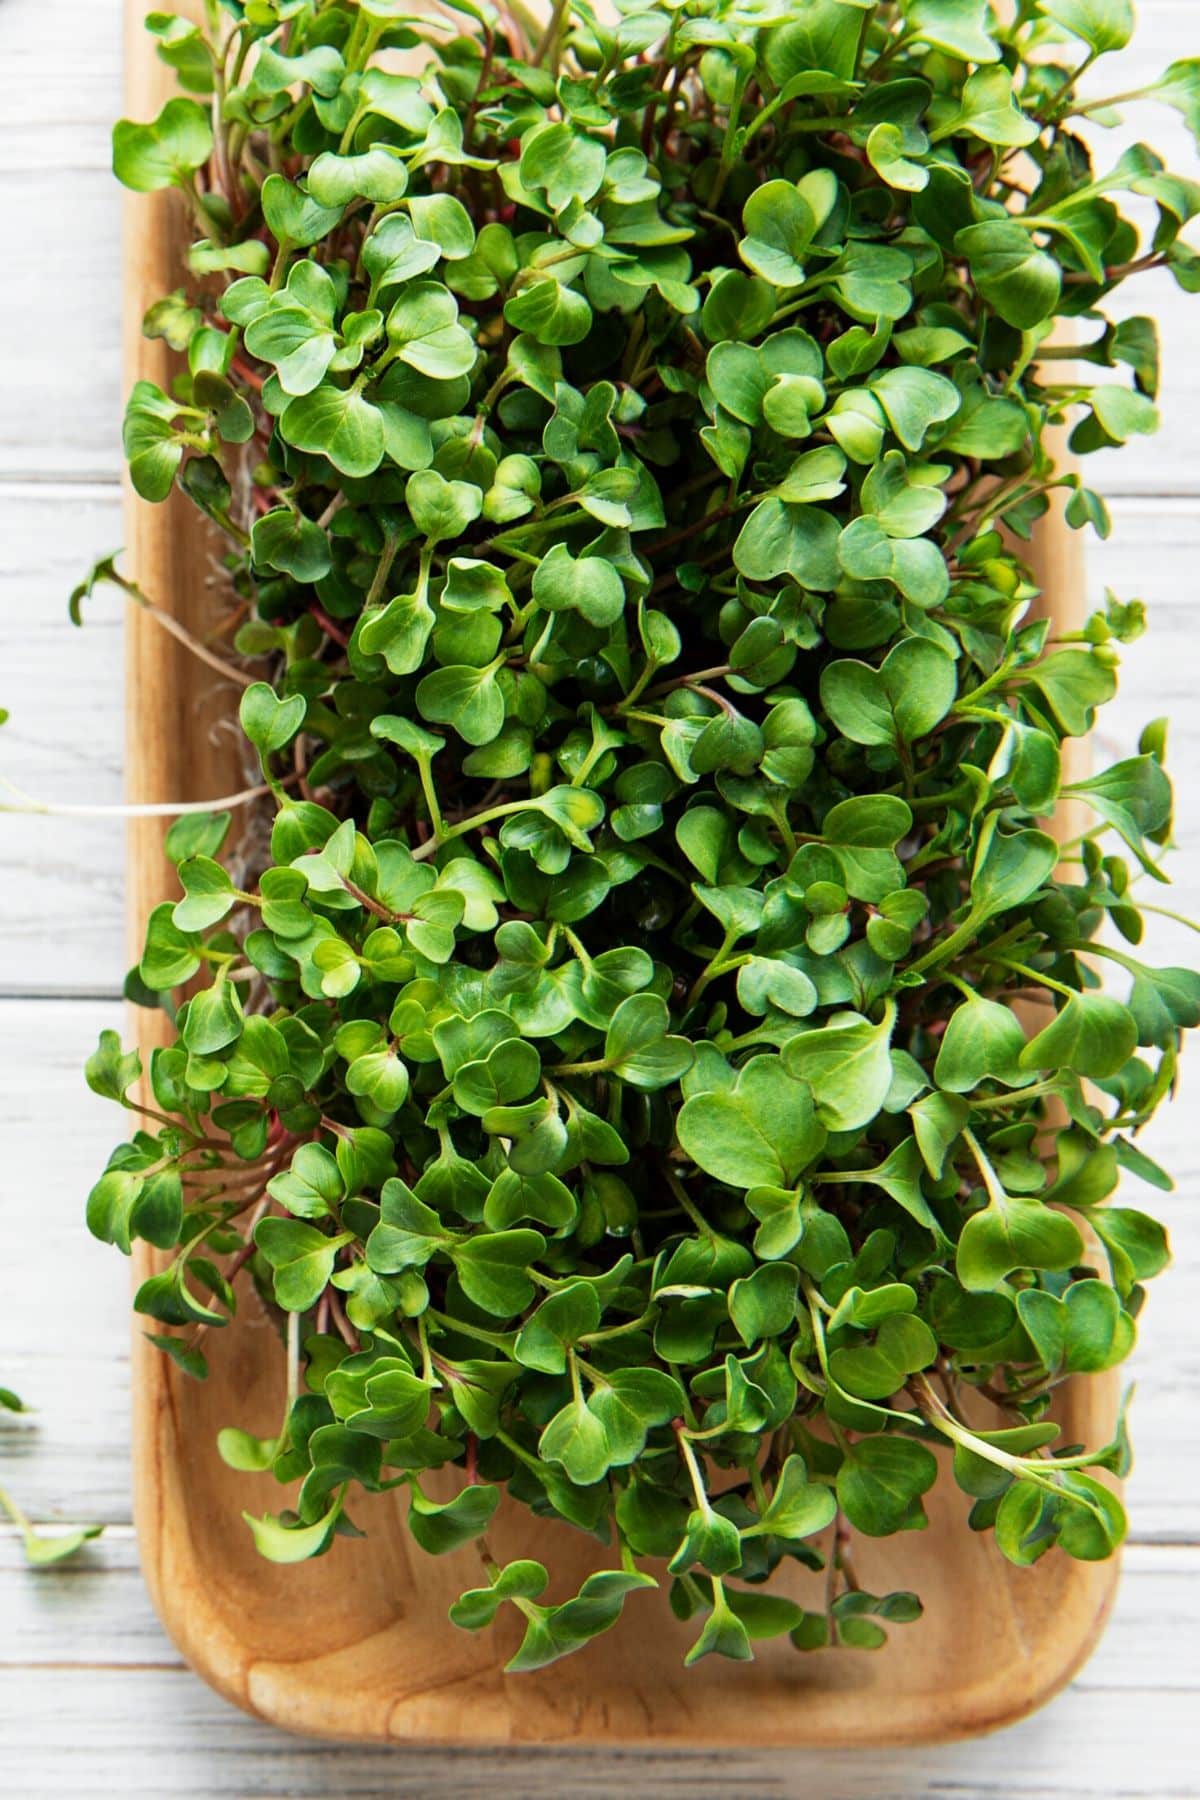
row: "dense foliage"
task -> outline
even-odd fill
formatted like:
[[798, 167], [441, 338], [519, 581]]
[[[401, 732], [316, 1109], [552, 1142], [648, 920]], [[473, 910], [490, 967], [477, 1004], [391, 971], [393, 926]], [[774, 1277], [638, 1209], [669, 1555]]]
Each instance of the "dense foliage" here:
[[[658, 1557], [699, 1655], [749, 1657], [755, 1637], [870, 1647], [920, 1602], [860, 1590], [849, 1540], [919, 1529], [941, 1459], [1010, 1560], [1107, 1556], [1125, 1529], [1111, 1485], [1127, 1445], [1057, 1445], [1053, 1390], [1127, 1356], [1146, 1281], [1168, 1260], [1161, 1225], [1111, 1198], [1123, 1172], [1169, 1187], [1135, 1137], [1171, 1088], [1181, 1030], [1200, 1021], [1200, 979], [1134, 956], [1171, 811], [1158, 724], [1132, 759], [1064, 785], [1061, 746], [1090, 731], [1142, 609], [1114, 598], [1076, 631], [1039, 616], [1021, 545], [1061, 489], [1070, 525], [1108, 532], [1104, 504], [1054, 451], [1062, 421], [1076, 458], [1155, 429], [1154, 323], [1106, 307], [1128, 276], [1161, 267], [1194, 292], [1200, 263], [1178, 236], [1200, 196], [1142, 144], [1095, 168], [1079, 124], [1116, 125], [1112, 103], [1078, 97], [1079, 76], [1131, 34], [1126, 0], [944, 0], [688, 0], [601, 17], [570, 0], [539, 30], [515, 6], [460, 0], [419, 21], [400, 0], [212, 0], [208, 30], [162, 12], [146, 21], [185, 90], [153, 121], [116, 127], [114, 168], [134, 190], [177, 187], [198, 228], [180, 284], [145, 319], [181, 358], [170, 392], [139, 382], [124, 427], [133, 484], [151, 502], [180, 487], [224, 535], [233, 639], [226, 660], [264, 783], [228, 858], [230, 812], [182, 815], [167, 834], [184, 897], [152, 914], [132, 993], [175, 1012], [179, 1040], [152, 1057], [143, 1107], [137, 1058], [106, 1033], [88, 1079], [145, 1119], [90, 1196], [90, 1228], [125, 1251], [139, 1237], [167, 1254], [135, 1302], [187, 1374], [198, 1376], [247, 1279], [287, 1321], [288, 1405], [276, 1439], [224, 1432], [225, 1459], [301, 1485], [292, 1510], [249, 1520], [264, 1555], [297, 1562], [350, 1531], [358, 1493], [407, 1487], [411, 1536], [433, 1554], [479, 1539], [484, 1567], [451, 1616], [476, 1630], [512, 1604], [528, 1628], [511, 1668], [537, 1668], [610, 1626]], [[496, 1565], [483, 1535], [502, 1493], [607, 1545], [580, 1595], [545, 1600], [554, 1560]], [[824, 1610], [806, 1611], [764, 1584], [789, 1560], [828, 1569]], [[1200, 61], [1185, 61], [1149, 91], [1200, 125]], [[1092, 821], [1061, 853], [1042, 823], [1066, 793]], [[96, 572], [166, 610], [107, 563]]]

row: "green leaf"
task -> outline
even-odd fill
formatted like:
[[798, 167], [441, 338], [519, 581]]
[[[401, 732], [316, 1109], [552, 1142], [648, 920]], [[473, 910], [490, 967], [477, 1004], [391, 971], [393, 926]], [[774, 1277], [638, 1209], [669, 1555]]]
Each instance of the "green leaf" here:
[[1095, 708], [1110, 699], [1116, 691], [1116, 681], [1112, 669], [1089, 651], [1067, 649], [1052, 652], [1023, 674], [1025, 680], [1036, 687], [1066, 733], [1072, 736], [1082, 736], [1092, 729], [1095, 718]]
[[931, 1451], [922, 1445], [901, 1437], [866, 1437], [852, 1446], [839, 1466], [836, 1482], [837, 1500], [852, 1526], [869, 1536], [886, 1536], [900, 1530], [919, 1528], [926, 1522], [919, 1502], [936, 1480], [938, 1465]]
[[[378, 611], [364, 614], [358, 634], [358, 644], [365, 655], [381, 655], [392, 673], [399, 675], [414, 673], [421, 668], [436, 616], [421, 589], [412, 593], [397, 595]], [[371, 732], [399, 744], [414, 754], [411, 745], [419, 741], [440, 748], [444, 740], [437, 739], [408, 720], [393, 721], [385, 716], [372, 721]], [[404, 739], [394, 734], [400, 728], [408, 735]], [[421, 754], [433, 754], [423, 748]]]
[[957, 109], [931, 134], [934, 142], [955, 135], [971, 135], [991, 145], [1007, 149], [1023, 147], [1032, 144], [1040, 136], [1037, 124], [1022, 113], [1013, 92], [1012, 74], [1000, 64], [977, 68], [965, 81]]
[[997, 830], [985, 845], [972, 875], [969, 923], [974, 928], [989, 919], [1022, 906], [1045, 882], [1057, 864], [1059, 852], [1055, 841], [1042, 832], [1028, 830], [1007, 834]]
[[362, 197], [379, 206], [390, 206], [404, 196], [408, 183], [407, 165], [395, 148], [381, 143], [358, 155], [342, 155], [326, 151], [317, 156], [309, 167], [307, 181], [309, 193], [323, 207], [342, 209], [355, 197]]
[[543, 191], [552, 211], [559, 212], [572, 200], [583, 202], [591, 199], [599, 190], [604, 179], [607, 159], [604, 146], [566, 123], [547, 123], [533, 129], [523, 141], [519, 167], [521, 184], [527, 189]]
[[1012, 1010], [1007, 1006], [974, 993], [953, 1011], [942, 1039], [934, 1069], [934, 1080], [939, 1087], [954, 1094], [968, 1093], [989, 1077], [1009, 1087], [1025, 1086], [1032, 1077], [1020, 1064], [1026, 1043], [1024, 1030]]
[[604, 1430], [610, 1467], [633, 1464], [642, 1454], [649, 1431], [683, 1414], [685, 1404], [683, 1390], [674, 1376], [653, 1368], [628, 1368], [613, 1370], [594, 1387], [588, 1401], [589, 1408]]
[[504, 1600], [517, 1597], [536, 1600], [548, 1585], [549, 1576], [543, 1564], [529, 1560], [514, 1561], [493, 1572], [490, 1587], [467, 1590], [450, 1607], [448, 1616], [454, 1624], [469, 1630], [481, 1630], [492, 1624]]
[[218, 1454], [227, 1466], [240, 1472], [261, 1473], [271, 1468], [279, 1448], [279, 1440], [275, 1438], [259, 1438], [244, 1430], [228, 1427], [217, 1433]]
[[286, 507], [274, 509], [257, 519], [252, 528], [252, 554], [256, 565], [289, 574], [301, 583], [313, 583], [327, 575], [332, 567], [330, 548], [326, 535], [315, 522]]
[[339, 222], [342, 208], [323, 206], [302, 189], [278, 174], [270, 174], [262, 184], [261, 199], [263, 214], [267, 226], [278, 242], [296, 248], [307, 248], [326, 236]]
[[175, 403], [149, 382], [138, 382], [131, 391], [122, 426], [122, 442], [134, 488], [141, 497], [155, 503], [165, 500], [171, 489], [183, 458], [183, 447], [177, 438], [175, 423], [179, 409]]
[[860, 744], [893, 746], [910, 743], [928, 734], [945, 716], [957, 697], [954, 659], [930, 640], [910, 637], [895, 645], [879, 668], [854, 660], [830, 662], [822, 672], [820, 687], [822, 703], [840, 734]]
[[745, 1535], [768, 1534], [794, 1542], [824, 1530], [832, 1521], [837, 1510], [833, 1490], [827, 1484], [810, 1481], [804, 1460], [799, 1455], [790, 1455], [784, 1463], [768, 1503], [757, 1524], [747, 1527]]
[[816, 1120], [812, 1095], [803, 1078], [794, 1078], [779, 1055], [756, 1055], [740, 1070], [731, 1088], [693, 1095], [685, 1101], [676, 1122], [680, 1146], [705, 1172], [741, 1190], [763, 1186], [787, 1189], [822, 1150], [826, 1134]]
[[1195, 138], [1200, 142], [1200, 57], [1190, 57], [1174, 61], [1149, 91], [1181, 114]]
[[734, 566], [751, 581], [770, 581], [785, 573], [805, 588], [825, 592], [835, 587], [838, 579], [838, 526], [827, 513], [814, 506], [796, 505], [781, 499], [770, 498], [761, 502], [747, 519], [734, 546]]
[[866, 1399], [886, 1399], [902, 1387], [908, 1374], [929, 1367], [937, 1357], [937, 1340], [928, 1326], [914, 1315], [896, 1313], [888, 1316], [881, 1323], [872, 1343], [835, 1349], [829, 1357], [830, 1374], [839, 1387], [858, 1397]]
[[842, 531], [838, 544], [839, 560], [847, 574], [860, 581], [886, 580], [890, 582], [909, 600], [920, 606], [931, 607], [941, 604], [949, 591], [949, 575], [942, 554], [932, 541], [922, 538], [910, 540], [894, 538], [888, 534], [879, 520], [871, 516], [862, 516]]
[[601, 1313], [601, 1304], [594, 1285], [589, 1281], [571, 1283], [548, 1296], [522, 1327], [517, 1337], [513, 1353], [521, 1364], [548, 1374], [564, 1374], [567, 1369], [567, 1350], [585, 1336], [599, 1327]]
[[338, 1250], [353, 1238], [350, 1232], [329, 1236], [315, 1227], [296, 1220], [266, 1217], [255, 1228], [255, 1242], [274, 1272], [274, 1291], [279, 1305], [290, 1312], [304, 1312], [314, 1305], [324, 1291], [332, 1275]]
[[532, 593], [537, 604], [552, 612], [575, 610], [596, 627], [611, 626], [622, 614], [625, 607], [625, 589], [617, 569], [601, 558], [587, 557], [575, 558], [564, 543], [553, 544], [540, 562], [533, 576]]
[[443, 1555], [458, 1549], [480, 1537], [492, 1518], [500, 1499], [500, 1490], [492, 1485], [469, 1485], [447, 1502], [437, 1503], [427, 1498], [413, 1479], [411, 1489], [408, 1529], [421, 1548], [431, 1555]]
[[1113, 827], [1150, 874], [1162, 877], [1146, 850], [1146, 837], [1158, 832], [1167, 824], [1171, 816], [1172, 794], [1170, 781], [1158, 761], [1148, 754], [1120, 762], [1094, 776], [1068, 785], [1063, 792], [1081, 798], [1102, 818]]
[[539, 1455], [545, 1460], [559, 1464], [573, 1483], [585, 1486], [602, 1480], [610, 1466], [609, 1442], [603, 1423], [586, 1403], [581, 1393], [577, 1395], [557, 1412], [542, 1431], [538, 1446]]
[[523, 1609], [529, 1621], [521, 1646], [505, 1666], [506, 1673], [519, 1673], [539, 1669], [577, 1650], [618, 1623], [627, 1594], [658, 1585], [649, 1575], [621, 1570], [598, 1570], [586, 1577], [577, 1596], [556, 1607], [543, 1608], [526, 1601]]
[[266, 1560], [281, 1564], [292, 1564], [304, 1561], [327, 1550], [332, 1540], [334, 1529], [342, 1510], [343, 1497], [339, 1494], [327, 1512], [312, 1524], [285, 1523], [281, 1518], [268, 1514], [260, 1519], [246, 1512], [242, 1515], [251, 1530], [256, 1549]]
[[414, 524], [430, 544], [461, 536], [482, 511], [482, 494], [473, 484], [456, 480], [447, 481], [432, 468], [411, 474], [405, 487], [405, 501]]
[[961, 403], [959, 391], [949, 379], [925, 368], [907, 366], [887, 369], [871, 383], [871, 391], [879, 401], [895, 434], [908, 450], [918, 451], [933, 428], [954, 417]]
[[1029, 231], [1017, 224], [993, 219], [965, 227], [956, 234], [955, 250], [967, 258], [980, 292], [1005, 322], [1021, 330], [1029, 330], [1054, 314], [1061, 295], [1061, 272], [1055, 259], [1036, 245]]
[[[242, 728], [246, 736], [264, 759], [284, 748], [291, 740], [304, 721], [307, 705], [303, 696], [295, 695], [281, 700], [266, 682], [256, 682], [246, 689], [241, 700], [239, 714]], [[197, 864], [208, 859], [193, 859], [193, 868]]]
[[200, 991], [189, 1000], [181, 1032], [183, 1043], [195, 1056], [206, 1057], [213, 1056], [235, 1042], [242, 1033], [243, 1011], [236, 989], [231, 982], [219, 978], [213, 985]]
[[362, 396], [358, 384], [345, 390], [325, 382], [309, 393], [289, 401], [279, 422], [279, 429], [286, 441], [297, 449], [323, 454], [344, 476], [363, 477], [375, 472], [384, 458], [386, 440], [383, 413]]
[[344, 1187], [341, 1174], [334, 1156], [319, 1144], [306, 1144], [299, 1147], [293, 1155], [289, 1170], [272, 1178], [267, 1184], [267, 1191], [294, 1216], [310, 1219], [328, 1216], [343, 1197]]
[[989, 10], [986, 0], [911, 0], [905, 12], [908, 26], [921, 41], [964, 61], [987, 63], [999, 60], [999, 48], [988, 32]]
[[433, 722], [451, 726], [464, 741], [473, 745], [484, 745], [496, 738], [505, 722], [505, 700], [495, 675], [500, 661], [479, 668], [472, 665], [449, 665], [424, 676], [417, 689], [416, 704], [423, 717]]
[[955, 1266], [960, 1282], [970, 1293], [994, 1289], [1012, 1272], [1019, 1269], [1066, 1270], [1084, 1259], [1083, 1241], [1071, 1220], [1030, 1196], [997, 1194], [985, 1208], [968, 1217], [959, 1236]]
[[768, 181], [755, 189], [746, 203], [743, 214], [745, 234], [739, 245], [739, 255], [753, 272], [780, 289], [797, 286], [805, 280], [805, 258], [809, 244], [831, 211], [836, 197], [836, 182], [828, 170], [815, 170], [796, 184], [781, 180]]
[[871, 1122], [880, 1111], [892, 1082], [890, 1044], [895, 1015], [894, 1006], [889, 1003], [877, 1027], [855, 1013], [838, 1014], [822, 1029], [802, 1033], [790, 1039], [782, 1055], [787, 1073], [808, 1084], [812, 1092], [818, 1121], [832, 1131], [856, 1130]]
[[88, 1542], [99, 1536], [103, 1530], [102, 1525], [90, 1525], [48, 1533], [34, 1528], [5, 1496], [2, 1504], [18, 1524], [21, 1533], [22, 1547], [26, 1562], [32, 1568], [48, 1567], [63, 1561], [74, 1555]]
[[685, 1666], [691, 1666], [707, 1655], [714, 1654], [741, 1661], [754, 1660], [747, 1627], [733, 1610], [726, 1598], [722, 1589], [718, 1588], [714, 1596], [714, 1604], [697, 1639], [684, 1658]]
[[1135, 20], [1132, 0], [1040, 0], [1040, 12], [1086, 43], [1096, 56], [1124, 48], [1133, 33]]
[[119, 1035], [115, 1030], [107, 1029], [100, 1033], [98, 1048], [89, 1058], [85, 1067], [85, 1077], [89, 1088], [102, 1097], [125, 1106], [128, 1089], [142, 1076], [142, 1063], [137, 1051], [123, 1052]]
[[1105, 1207], [1089, 1215], [1090, 1226], [1103, 1243], [1112, 1267], [1114, 1281], [1123, 1297], [1127, 1296], [1135, 1283], [1151, 1279], [1166, 1268], [1171, 1259], [1166, 1231], [1157, 1221], [1133, 1209]]
[[190, 981], [200, 966], [200, 938], [192, 931], [180, 931], [173, 917], [176, 908], [168, 902], [156, 906], [146, 925], [146, 937], [139, 965], [139, 974], [146, 985], [158, 994]]
[[787, 1331], [795, 1321], [798, 1272], [788, 1264], [775, 1263], [762, 1265], [751, 1275], [734, 1282], [730, 1287], [728, 1297], [730, 1317], [745, 1346], [750, 1349], [764, 1337], [776, 1337]]
[[1139, 1043], [1167, 1047], [1174, 1043], [1181, 1029], [1189, 1029], [1200, 1023], [1200, 974], [1193, 970], [1180, 968], [1151, 969], [1127, 959], [1127, 964], [1136, 971], [1126, 1006], [1136, 1025]]
[[452, 1245], [450, 1250], [460, 1282], [468, 1298], [485, 1311], [501, 1318], [511, 1317], [527, 1306], [534, 1293], [534, 1285], [526, 1272], [528, 1265], [541, 1257], [547, 1242], [540, 1232], [528, 1228], [485, 1233]]
[[1052, 1021], [1026, 1045], [1020, 1056], [1020, 1066], [1026, 1070], [1070, 1069], [1083, 1076], [1102, 1078], [1117, 1074], [1133, 1054], [1138, 1040], [1137, 1024], [1127, 1009], [1109, 996], [1092, 993], [1072, 994]]
[[1113, 1287], [1092, 1278], [1071, 1283], [1062, 1299], [1041, 1290], [1029, 1290], [1017, 1296], [1017, 1312], [1047, 1370], [1062, 1368], [1072, 1373], [1094, 1373], [1113, 1366], [1127, 1357], [1134, 1343], [1134, 1326]]
[[928, 171], [919, 163], [904, 154], [905, 136], [901, 127], [885, 120], [872, 128], [866, 146], [868, 159], [876, 172], [887, 185], [904, 192], [920, 192], [929, 183]]
[[898, 797], [887, 795], [863, 795], [838, 803], [826, 813], [821, 826], [822, 839], [833, 851], [841, 870], [846, 891], [855, 898], [877, 905], [903, 885], [903, 872], [894, 848], [912, 829], [913, 814], [907, 804]]
[[633, 994], [621, 1002], [614, 1013], [605, 1037], [604, 1062], [608, 1069], [629, 1085], [647, 1091], [655, 1091], [678, 1079], [691, 1065], [693, 1054], [692, 1047], [686, 1038], [669, 1034], [670, 1017], [665, 1002], [655, 994]]
[[954, 1095], [935, 1093], [927, 1096], [909, 1109], [913, 1123], [915, 1139], [923, 1162], [930, 1175], [939, 1181], [944, 1173], [947, 1155], [960, 1136], [969, 1114], [968, 1104]]
[[474, 366], [476, 351], [471, 335], [460, 325], [457, 303], [449, 290], [437, 282], [417, 281], [408, 286], [389, 312], [386, 323], [387, 340], [400, 361], [433, 380], [446, 381], [468, 374]]
[[315, 262], [305, 258], [292, 266], [285, 289], [275, 295], [266, 294], [245, 328], [246, 348], [255, 356], [274, 364], [281, 388], [289, 395], [309, 394], [323, 380], [338, 355], [338, 336], [335, 326], [338, 294], [330, 276]]
[[517, 330], [528, 334], [540, 344], [557, 347], [577, 344], [587, 337], [592, 325], [592, 311], [587, 300], [573, 289], [550, 277], [545, 277], [523, 287], [504, 303], [504, 319]]
[[692, 1511], [688, 1518], [684, 1537], [668, 1564], [671, 1574], [682, 1574], [697, 1563], [714, 1575], [723, 1575], [740, 1567], [742, 1560], [741, 1532], [733, 1521], [707, 1505]]
[[831, 268], [828, 278], [833, 291], [850, 317], [875, 325], [879, 319], [895, 320], [904, 316], [911, 308], [913, 297], [909, 283], [913, 272], [913, 263], [907, 252], [895, 246], [851, 242]]
[[179, 866], [179, 875], [187, 897], [175, 905], [172, 912], [172, 922], [179, 932], [188, 934], [200, 932], [224, 918], [236, 903], [236, 891], [228, 872], [219, 864], [205, 856], [198, 855], [184, 859]]
[[214, 146], [208, 112], [194, 100], [178, 97], [167, 102], [157, 119], [145, 125], [122, 119], [112, 130], [113, 171], [120, 183], [143, 194], [174, 185], [186, 186], [191, 176], [207, 162]]

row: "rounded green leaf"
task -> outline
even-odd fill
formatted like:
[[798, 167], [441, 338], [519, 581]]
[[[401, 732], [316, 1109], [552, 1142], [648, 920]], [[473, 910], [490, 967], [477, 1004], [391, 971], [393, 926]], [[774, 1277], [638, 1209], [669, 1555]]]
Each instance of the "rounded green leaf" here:
[[1021, 1268], [1056, 1271], [1072, 1268], [1084, 1258], [1082, 1237], [1070, 1219], [1030, 1196], [1006, 1195], [993, 1198], [985, 1208], [967, 1218], [959, 1237], [955, 1265], [960, 1283], [971, 1293], [997, 1288], [1008, 1275]]
[[173, 185], [183, 185], [211, 156], [214, 142], [208, 113], [194, 99], [176, 98], [167, 102], [157, 119], [145, 125], [122, 119], [114, 128], [112, 142], [113, 172], [122, 184], [138, 192], [150, 192]]
[[826, 1134], [815, 1118], [811, 1091], [802, 1079], [792, 1078], [779, 1055], [756, 1055], [745, 1065], [730, 1088], [697, 1094], [686, 1100], [676, 1123], [680, 1146], [705, 1172], [740, 1190], [761, 1187], [788, 1188], [821, 1151]]

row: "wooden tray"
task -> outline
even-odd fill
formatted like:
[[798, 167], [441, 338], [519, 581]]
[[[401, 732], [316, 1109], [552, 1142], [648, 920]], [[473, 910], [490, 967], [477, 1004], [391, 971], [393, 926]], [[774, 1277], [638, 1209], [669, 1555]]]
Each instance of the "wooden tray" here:
[[[239, 1513], [278, 1504], [270, 1483], [227, 1470], [214, 1449], [217, 1429], [232, 1422], [265, 1436], [277, 1426], [284, 1362], [275, 1330], [247, 1297], [239, 1320], [210, 1343], [210, 1379], [192, 1382], [146, 1342], [138, 1320], [133, 1334], [134, 1496], [144, 1575], [165, 1627], [198, 1674], [245, 1711], [299, 1733], [344, 1740], [463, 1744], [840, 1746], [937, 1741], [999, 1727], [1026, 1715], [1070, 1679], [1096, 1642], [1115, 1592], [1116, 1565], [1079, 1565], [1057, 1553], [1021, 1572], [965, 1527], [966, 1503], [946, 1474], [928, 1499], [928, 1531], [855, 1546], [860, 1573], [870, 1589], [916, 1588], [927, 1608], [921, 1623], [897, 1629], [887, 1650], [800, 1656], [785, 1641], [760, 1647], [753, 1665], [712, 1658], [685, 1672], [681, 1657], [693, 1631], [672, 1619], [663, 1596], [634, 1596], [621, 1625], [580, 1655], [539, 1675], [504, 1676], [516, 1635], [502, 1625], [475, 1637], [448, 1624], [447, 1604], [479, 1575], [473, 1551], [435, 1559], [409, 1546], [400, 1503], [385, 1495], [354, 1506], [368, 1541], [339, 1541], [328, 1557], [286, 1569], [259, 1560]], [[128, 787], [131, 800], [212, 799], [245, 785], [235, 734], [218, 728], [235, 713], [236, 695], [136, 609], [130, 609], [127, 671]], [[126, 539], [134, 572], [148, 593], [196, 630], [213, 618], [211, 543], [201, 520], [179, 496], [155, 508], [128, 497]], [[169, 353], [139, 335], [144, 308], [178, 284], [189, 222], [172, 198], [130, 198], [126, 258], [126, 375], [168, 381]], [[500, 1558], [544, 1557], [565, 1584], [608, 1558], [589, 1538], [504, 1508], [489, 1535]], [[136, 958], [148, 910], [176, 893], [158, 822], [136, 821], [129, 836], [129, 925]], [[142, 26], [142, 0], [127, 0], [127, 113], [152, 118], [174, 89]], [[1043, 532], [1036, 557], [1057, 618], [1066, 622], [1082, 605], [1077, 540], [1058, 522]], [[1066, 1441], [1104, 1442], [1114, 1414], [1114, 1380], [1093, 1377], [1068, 1386], [1060, 1410]], [[154, 1046], [157, 1014], [136, 1014], [143, 1056]], [[814, 1577], [798, 1571], [789, 1590], [817, 1605]], [[134, 1275], [145, 1277], [153, 1258], [141, 1247]]]

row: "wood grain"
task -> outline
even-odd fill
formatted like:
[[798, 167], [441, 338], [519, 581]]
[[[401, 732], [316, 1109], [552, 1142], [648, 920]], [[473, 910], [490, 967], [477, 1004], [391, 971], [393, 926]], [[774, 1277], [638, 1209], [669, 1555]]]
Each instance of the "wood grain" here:
[[247, 1796], [279, 1795], [291, 1800], [451, 1799], [489, 1787], [530, 1800], [607, 1800], [620, 1791], [642, 1800], [761, 1800], [786, 1795], [842, 1800], [965, 1800], [1014, 1795], [1031, 1800], [1096, 1800], [1101, 1793], [1127, 1800], [1181, 1800], [1198, 1792], [1192, 1749], [1195, 1697], [1200, 1685], [1200, 1636], [1187, 1628], [1200, 1613], [1200, 1556], [1184, 1550], [1136, 1548], [1129, 1552], [1111, 1631], [1072, 1688], [1054, 1707], [995, 1739], [898, 1752], [743, 1749], [708, 1752], [686, 1749], [593, 1752], [551, 1747], [498, 1750], [348, 1747], [292, 1742], [258, 1721], [239, 1717], [194, 1679], [163, 1636], [140, 1581], [132, 1532], [117, 1527], [77, 1561], [31, 1580], [21, 1569], [17, 1544], [0, 1531], [0, 1591], [6, 1598], [7, 1649], [0, 1644], [0, 1771], [19, 1800], [51, 1800], [117, 1793], [125, 1800], [159, 1800], [169, 1764], [171, 1800], [246, 1800]]
[[[242, 1506], [261, 1504], [261, 1483], [226, 1470], [213, 1448], [218, 1426], [234, 1421], [259, 1434], [274, 1429], [282, 1401], [282, 1362], [273, 1328], [251, 1304], [213, 1350], [211, 1380], [198, 1387], [136, 1339], [134, 1349], [135, 1508], [149, 1589], [173, 1639], [203, 1677], [244, 1709], [297, 1731], [340, 1739], [457, 1743], [804, 1745], [937, 1741], [1006, 1724], [1040, 1704], [1072, 1676], [1094, 1643], [1114, 1594], [1115, 1565], [1080, 1565], [1056, 1556], [1020, 1573], [1006, 1565], [991, 1541], [966, 1531], [964, 1498], [944, 1479], [931, 1499], [929, 1532], [861, 1546], [861, 1576], [874, 1591], [912, 1585], [926, 1597], [927, 1616], [879, 1655], [800, 1659], [788, 1644], [762, 1646], [754, 1665], [730, 1666], [711, 1659], [684, 1676], [681, 1656], [691, 1633], [651, 1601], [583, 1656], [534, 1677], [505, 1678], [501, 1666], [516, 1644], [507, 1624], [472, 1639], [447, 1624], [447, 1603], [478, 1575], [473, 1551], [435, 1560], [411, 1550], [395, 1498], [382, 1496], [355, 1509], [370, 1538], [290, 1570], [260, 1562], [236, 1518]], [[222, 703], [182, 650], [139, 616], [129, 624], [127, 765], [132, 798], [205, 797], [242, 785], [232, 738], [216, 730]], [[213, 616], [204, 534], [178, 501], [154, 510], [130, 500], [127, 539], [138, 579], [196, 631]], [[174, 284], [183, 223], [165, 198], [130, 203], [126, 253], [128, 374], [163, 380], [164, 349], [142, 341], [137, 325], [150, 298]], [[490, 1535], [500, 1559], [537, 1553], [551, 1564], [565, 1591], [609, 1557], [579, 1534], [503, 1508]], [[1079, 541], [1055, 524], [1043, 531], [1037, 553], [1046, 600], [1058, 621], [1074, 624], [1083, 602]], [[140, 824], [130, 837], [130, 924], [136, 942], [147, 911], [168, 892], [158, 828]], [[169, 91], [169, 78], [142, 41], [140, 0], [129, 0], [128, 75], [132, 116], [149, 117]], [[1114, 1383], [1107, 1379], [1069, 1384], [1061, 1413], [1068, 1440], [1103, 1441], [1113, 1417]], [[815, 1602], [812, 1577], [797, 1573], [790, 1590]]]

